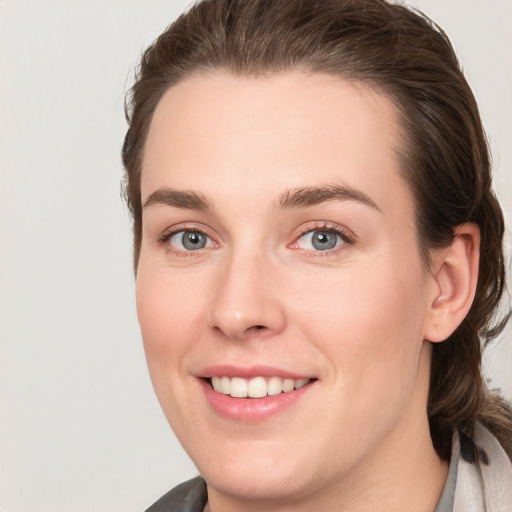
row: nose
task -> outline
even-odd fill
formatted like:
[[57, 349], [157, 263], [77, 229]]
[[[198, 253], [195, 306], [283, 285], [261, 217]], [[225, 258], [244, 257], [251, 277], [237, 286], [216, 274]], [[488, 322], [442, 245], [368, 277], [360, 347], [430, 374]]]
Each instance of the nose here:
[[279, 291], [280, 274], [276, 264], [272, 264], [263, 255], [251, 254], [233, 254], [228, 260], [223, 262], [223, 267], [217, 278], [216, 289], [211, 312], [211, 323], [214, 330], [233, 340], [242, 340], [255, 336], [269, 336], [279, 333], [285, 328], [286, 320], [283, 304], [283, 298]]

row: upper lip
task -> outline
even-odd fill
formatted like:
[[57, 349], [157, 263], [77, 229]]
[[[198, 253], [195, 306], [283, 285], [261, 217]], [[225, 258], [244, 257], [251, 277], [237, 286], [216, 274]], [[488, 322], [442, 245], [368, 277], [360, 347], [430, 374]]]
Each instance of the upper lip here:
[[223, 364], [210, 366], [203, 368], [198, 376], [202, 378], [209, 378], [215, 376], [239, 377], [248, 379], [256, 377], [271, 377], [276, 376], [285, 378], [296, 379], [312, 378], [314, 377], [293, 371], [287, 370], [280, 368], [263, 365], [239, 366]]

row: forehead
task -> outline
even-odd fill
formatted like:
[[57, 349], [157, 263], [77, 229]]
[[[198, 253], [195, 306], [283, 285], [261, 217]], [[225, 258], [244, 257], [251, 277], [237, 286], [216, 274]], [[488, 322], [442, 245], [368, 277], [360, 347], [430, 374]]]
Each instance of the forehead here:
[[203, 189], [226, 194], [226, 185], [247, 197], [265, 189], [267, 194], [275, 187], [276, 193], [287, 188], [342, 182], [355, 188], [363, 186], [366, 194], [385, 197], [391, 187], [406, 188], [400, 177], [398, 159], [401, 137], [398, 111], [390, 99], [364, 83], [350, 81], [327, 75], [290, 72], [262, 77], [238, 77], [220, 72], [193, 76], [169, 89], [156, 108], [150, 127], [143, 160], [142, 181], [142, 199], [162, 185], [185, 189]]

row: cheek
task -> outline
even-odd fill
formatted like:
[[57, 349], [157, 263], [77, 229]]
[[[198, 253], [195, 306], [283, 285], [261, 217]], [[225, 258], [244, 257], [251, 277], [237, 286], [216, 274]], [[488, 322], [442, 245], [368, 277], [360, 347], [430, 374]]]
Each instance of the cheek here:
[[190, 354], [195, 352], [203, 334], [206, 303], [204, 289], [200, 280], [181, 277], [170, 273], [168, 269], [156, 270], [154, 265], [145, 270], [144, 263], [139, 266], [136, 290], [137, 311], [149, 373], [156, 395], [169, 422], [180, 439], [186, 439], [190, 434], [184, 426], [183, 418], [194, 418], [195, 412], [186, 398], [190, 391], [189, 366]]
[[422, 291], [426, 285], [421, 264], [416, 262], [395, 264], [391, 261], [387, 264], [362, 266], [357, 270], [346, 269], [337, 275], [333, 272], [322, 275], [312, 275], [307, 285], [309, 292], [300, 305], [303, 328], [307, 331], [307, 337], [312, 340], [329, 359], [336, 373], [344, 382], [353, 380], [359, 385], [372, 374], [376, 392], [381, 385], [389, 386], [392, 382], [413, 377], [421, 349], [425, 304]]
[[171, 361], [175, 365], [179, 360], [180, 355], [184, 352], [193, 340], [198, 339], [202, 324], [198, 319], [204, 316], [204, 301], [205, 295], [201, 291], [200, 280], [175, 277], [170, 279], [169, 272], [145, 271], [144, 267], [139, 267], [136, 290], [137, 312], [150, 372], [154, 371], [157, 366], [162, 367]]

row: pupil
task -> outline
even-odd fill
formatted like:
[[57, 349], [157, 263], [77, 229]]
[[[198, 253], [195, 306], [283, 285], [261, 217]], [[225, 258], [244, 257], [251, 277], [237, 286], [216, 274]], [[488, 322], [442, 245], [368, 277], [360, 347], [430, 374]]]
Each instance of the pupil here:
[[334, 233], [323, 231], [315, 232], [312, 238], [312, 243], [315, 249], [322, 250], [328, 250], [334, 248], [336, 245], [337, 239], [337, 235]]
[[201, 233], [197, 232], [184, 232], [182, 239], [183, 246], [187, 249], [191, 250], [195, 250], [203, 248], [206, 244], [206, 240], [205, 236]]

